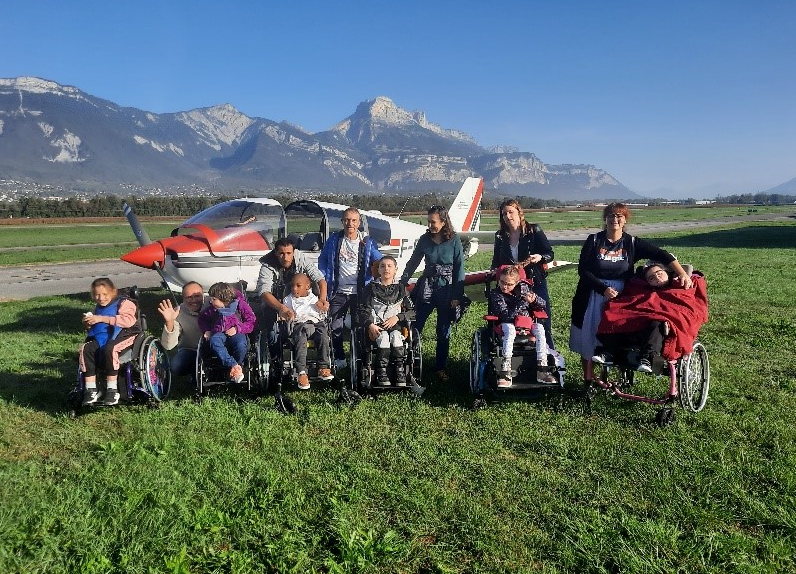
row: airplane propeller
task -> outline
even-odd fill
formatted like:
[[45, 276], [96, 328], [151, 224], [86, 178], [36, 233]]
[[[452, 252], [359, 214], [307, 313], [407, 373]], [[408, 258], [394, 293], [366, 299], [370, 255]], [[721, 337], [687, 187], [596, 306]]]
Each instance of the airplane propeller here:
[[[122, 210], [128, 221], [139, 243], [143, 247], [155, 243], [149, 238], [148, 234], [141, 224], [137, 216], [129, 205], [125, 201], [122, 204]], [[168, 283], [162, 270], [158, 265], [153, 263], [152, 267], [158, 274], [161, 278], [163, 288], [167, 290], [171, 299], [175, 306], [179, 305], [174, 294], [168, 286]]]

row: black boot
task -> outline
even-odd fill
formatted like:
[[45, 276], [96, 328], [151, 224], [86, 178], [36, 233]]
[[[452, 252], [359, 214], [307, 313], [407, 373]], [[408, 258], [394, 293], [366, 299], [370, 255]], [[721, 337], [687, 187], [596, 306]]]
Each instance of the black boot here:
[[390, 348], [377, 348], [376, 353], [376, 385], [384, 387], [391, 385], [387, 370], [390, 360]]
[[395, 384], [399, 387], [405, 387], [407, 383], [406, 378], [405, 351], [405, 347], [401, 346], [399, 347], [392, 347], [391, 361], [395, 370]]

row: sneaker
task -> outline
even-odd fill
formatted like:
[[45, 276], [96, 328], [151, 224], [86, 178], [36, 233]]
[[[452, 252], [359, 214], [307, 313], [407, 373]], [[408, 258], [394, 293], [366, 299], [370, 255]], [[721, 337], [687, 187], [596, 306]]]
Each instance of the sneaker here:
[[113, 406], [118, 404], [120, 399], [120, 394], [117, 390], [111, 389], [112, 390], [107, 390], [104, 398], [103, 403], [102, 401], [103, 406]]
[[652, 373], [652, 366], [650, 360], [644, 358], [639, 361], [639, 365], [635, 370], [642, 373]]
[[235, 365], [230, 371], [230, 380], [235, 383], [238, 384], [242, 383], [245, 377], [244, 376], [242, 368], [240, 365]]
[[318, 371], [318, 376], [321, 380], [325, 381], [329, 381], [334, 379], [334, 375], [329, 367], [321, 367]]
[[334, 361], [334, 365], [335, 369], [344, 369], [347, 365], [346, 359], [335, 359]]
[[391, 382], [385, 370], [384, 372], [377, 373], [376, 380], [376, 385], [384, 387], [391, 386]]
[[310, 387], [309, 377], [308, 377], [307, 373], [302, 371], [297, 377], [297, 382], [299, 390], [308, 390]]
[[598, 364], [608, 364], [613, 363], [613, 358], [611, 354], [607, 353], [603, 353], [601, 354], [597, 354], [591, 357], [591, 361]]
[[83, 398], [81, 405], [86, 406], [92, 405], [97, 403], [101, 397], [101, 394], [96, 388], [91, 390], [85, 390]]
[[553, 375], [549, 373], [537, 373], [537, 382], [545, 384], [556, 384], [560, 381]]
[[501, 372], [510, 373], [512, 369], [512, 359], [509, 357], [507, 357], [503, 359], [501, 367]]
[[403, 367], [397, 367], [395, 370], [395, 385], [398, 387], [403, 387], [407, 386], [406, 374]]
[[510, 388], [512, 385], [512, 379], [510, 374], [503, 372], [498, 376], [497, 385], [498, 388]]

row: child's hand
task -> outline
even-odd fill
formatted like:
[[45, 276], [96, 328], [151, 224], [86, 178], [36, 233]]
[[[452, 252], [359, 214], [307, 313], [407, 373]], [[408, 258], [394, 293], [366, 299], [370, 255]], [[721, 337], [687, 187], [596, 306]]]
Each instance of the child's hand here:
[[315, 306], [319, 311], [323, 312], [327, 312], [329, 308], [329, 301], [325, 300], [320, 300], [319, 298], [319, 300], [315, 305]]
[[91, 314], [85, 314], [83, 320], [84, 324], [91, 326], [103, 322], [103, 317]]
[[393, 316], [386, 319], [381, 323], [381, 327], [386, 330], [390, 329], [396, 325], [398, 321], [398, 317], [397, 316]]
[[371, 324], [368, 328], [368, 336], [371, 341], [373, 341], [377, 338], [381, 331], [381, 329], [375, 324]]
[[529, 292], [525, 299], [530, 304], [534, 303], [534, 302], [536, 299], [536, 295], [533, 291]]
[[203, 336], [205, 340], [209, 340], [210, 336], [211, 336], [211, 332], [209, 331], [205, 331], [203, 335]]
[[233, 326], [234, 327], [231, 327], [225, 331], [225, 334], [230, 337], [234, 336], [238, 332], [237, 328]]

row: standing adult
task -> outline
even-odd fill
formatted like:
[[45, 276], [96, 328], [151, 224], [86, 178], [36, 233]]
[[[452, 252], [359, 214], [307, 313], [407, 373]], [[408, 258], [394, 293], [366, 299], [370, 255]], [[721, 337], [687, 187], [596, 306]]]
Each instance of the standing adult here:
[[588, 236], [581, 250], [578, 267], [579, 279], [572, 302], [572, 314], [569, 346], [572, 351], [581, 355], [585, 381], [593, 379], [591, 359], [599, 342], [596, 336], [606, 301], [614, 299], [621, 293], [627, 280], [633, 275], [635, 263], [642, 259], [652, 259], [669, 265], [685, 288], [692, 287], [692, 280], [672, 254], [646, 241], [625, 232], [624, 228], [631, 215], [624, 203], [611, 203], [603, 209], [604, 230]]
[[329, 315], [331, 319], [333, 356], [335, 368], [343, 368], [346, 363], [343, 341], [343, 330], [346, 313], [351, 313], [352, 321], [358, 307], [358, 297], [364, 290], [365, 285], [372, 281], [371, 264], [381, 259], [382, 255], [378, 249], [375, 241], [359, 231], [361, 219], [359, 211], [353, 207], [349, 207], [344, 212], [341, 220], [343, 229], [330, 235], [321, 252], [318, 265], [326, 281], [329, 300]]
[[435, 367], [439, 381], [448, 381], [447, 362], [449, 354], [451, 325], [454, 317], [454, 309], [459, 305], [464, 293], [464, 258], [462, 245], [459, 237], [455, 234], [446, 209], [435, 204], [427, 212], [428, 231], [420, 238], [401, 278], [400, 282], [406, 285], [422, 259], [425, 259], [425, 268], [414, 288], [412, 296], [415, 302], [417, 315], [415, 326], [421, 332], [432, 311], [437, 309], [437, 324], [436, 328], [437, 342]]
[[533, 279], [533, 291], [542, 299], [547, 302], [547, 318], [542, 320], [545, 330], [545, 337], [549, 348], [554, 349], [552, 330], [552, 309], [544, 266], [554, 259], [554, 252], [545, 234], [539, 225], [526, 222], [522, 207], [516, 199], [506, 199], [500, 206], [500, 228], [495, 234], [492, 263], [491, 267], [493, 270], [503, 265], [520, 265], [525, 271], [526, 277]]
[[161, 342], [164, 348], [169, 351], [176, 348], [176, 354], [170, 359], [170, 369], [173, 376], [190, 376], [191, 384], [195, 386], [196, 359], [198, 344], [203, 334], [198, 325], [198, 316], [205, 302], [204, 294], [202, 285], [193, 281], [185, 284], [182, 289], [182, 297], [183, 301], [178, 307], [174, 306], [171, 299], [165, 299], [159, 303], [158, 310], [164, 320], [164, 325], [161, 336]]
[[[327, 300], [327, 284], [325, 278], [316, 265], [306, 258], [304, 254], [296, 249], [291, 241], [287, 238], [280, 238], [274, 245], [273, 250], [261, 258], [261, 266], [256, 287], [256, 291], [263, 303], [263, 327], [265, 333], [274, 334], [273, 326], [278, 317], [284, 320], [293, 320], [296, 314], [283, 303], [284, 297], [288, 294], [292, 281], [293, 276], [297, 273], [305, 273], [317, 288], [319, 301], [315, 305], [321, 312], [327, 312], [330, 304]], [[269, 342], [272, 357], [277, 356], [279, 350], [276, 346], [277, 338], [272, 336]]]

